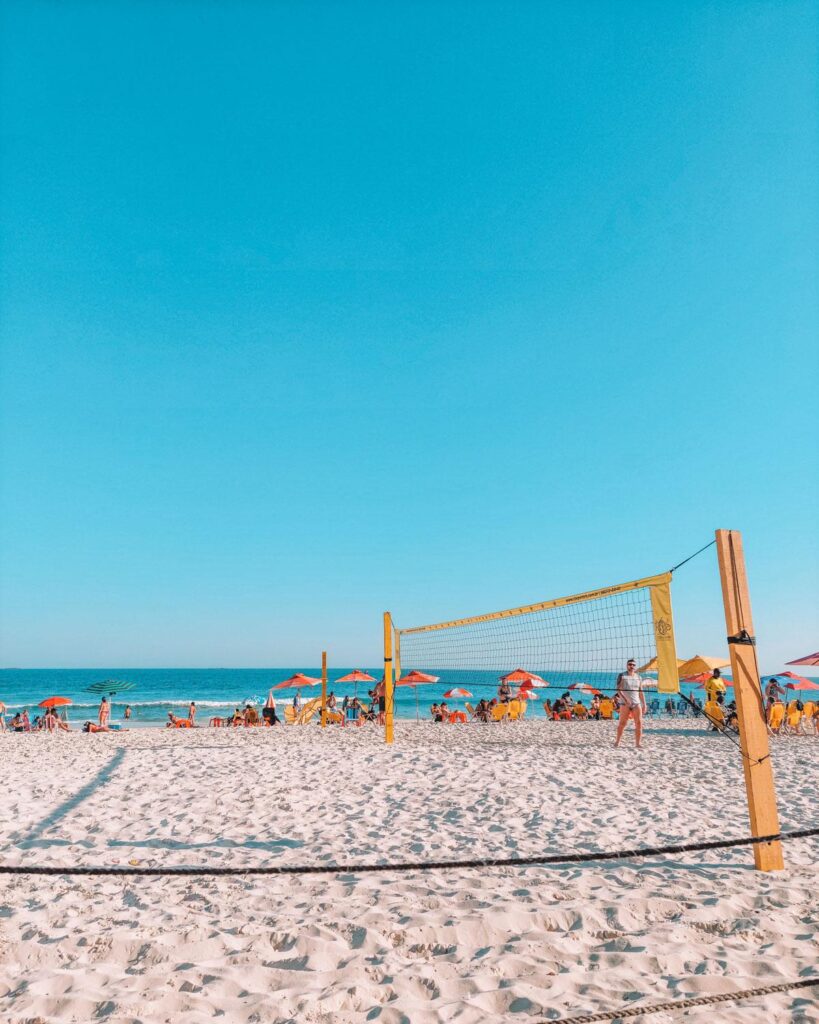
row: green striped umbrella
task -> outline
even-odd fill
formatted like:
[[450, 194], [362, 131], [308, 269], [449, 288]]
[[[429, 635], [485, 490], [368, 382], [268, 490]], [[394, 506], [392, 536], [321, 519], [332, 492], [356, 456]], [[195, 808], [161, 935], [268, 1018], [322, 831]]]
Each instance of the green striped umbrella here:
[[132, 689], [137, 685], [132, 682], [111, 679], [106, 680], [94, 683], [85, 688], [87, 692], [102, 694], [113, 696], [120, 692]]

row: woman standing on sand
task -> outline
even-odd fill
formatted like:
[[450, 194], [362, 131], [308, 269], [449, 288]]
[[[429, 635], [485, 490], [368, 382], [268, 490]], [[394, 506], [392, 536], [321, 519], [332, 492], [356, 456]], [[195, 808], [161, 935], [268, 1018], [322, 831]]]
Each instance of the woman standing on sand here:
[[0, 700], [0, 732], [6, 731], [6, 721], [5, 723], [6, 705]]
[[627, 671], [618, 676], [616, 686], [616, 694], [620, 702], [619, 719], [616, 736], [615, 747], [619, 746], [623, 733], [630, 718], [634, 719], [635, 731], [635, 745], [638, 750], [641, 746], [643, 716], [646, 712], [646, 705], [641, 676], [636, 672], [636, 661], [630, 659], [627, 664]]
[[101, 728], [107, 728], [110, 715], [110, 706], [107, 697], [103, 696], [98, 711], [98, 723]]
[[195, 702], [191, 701], [188, 712], [188, 721], [190, 722], [190, 726], [194, 727], [195, 724], [196, 708]]

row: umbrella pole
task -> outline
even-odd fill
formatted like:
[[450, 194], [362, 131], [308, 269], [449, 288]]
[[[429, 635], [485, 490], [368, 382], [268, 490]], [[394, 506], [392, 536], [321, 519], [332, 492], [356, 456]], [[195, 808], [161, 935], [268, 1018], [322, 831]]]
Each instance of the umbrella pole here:
[[419, 698], [417, 686], [415, 687], [416, 699], [416, 721], [418, 725], [420, 722], [420, 715]]

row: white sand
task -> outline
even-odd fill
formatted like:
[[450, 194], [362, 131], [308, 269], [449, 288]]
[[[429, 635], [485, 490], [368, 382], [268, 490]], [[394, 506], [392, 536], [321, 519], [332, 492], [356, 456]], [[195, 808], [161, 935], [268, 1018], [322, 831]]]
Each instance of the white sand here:
[[[0, 1020], [7, 1022], [255, 1022], [531, 1022], [570, 1014], [760, 986], [816, 973], [819, 968], [818, 840], [788, 843], [785, 873], [754, 873], [749, 849], [556, 869], [537, 868], [326, 877], [197, 879], [0, 878]], [[741, 768], [735, 746], [691, 723], [652, 727], [644, 752], [611, 749], [611, 723], [535, 723], [455, 727], [400, 723], [392, 750], [374, 728], [322, 731], [317, 727], [258, 730], [138, 731], [120, 735], [0, 735], [0, 755], [5, 785], [0, 814], [1, 862], [231, 865], [443, 858], [604, 849], [747, 834]], [[816, 824], [819, 739], [808, 737], [774, 742], [782, 828]], [[819, 990], [810, 989], [706, 1009], [638, 1018], [649, 1024], [686, 1020], [768, 1024], [819, 1021]]]

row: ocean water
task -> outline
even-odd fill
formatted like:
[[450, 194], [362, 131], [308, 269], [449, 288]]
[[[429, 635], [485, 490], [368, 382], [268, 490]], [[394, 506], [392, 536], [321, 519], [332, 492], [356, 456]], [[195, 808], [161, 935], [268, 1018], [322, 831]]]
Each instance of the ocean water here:
[[[303, 666], [298, 668], [242, 669], [0, 669], [0, 697], [11, 713], [26, 706], [33, 715], [40, 700], [56, 695], [70, 698], [74, 703], [68, 710], [69, 721], [77, 723], [96, 718], [99, 696], [84, 690], [90, 684], [111, 678], [135, 683], [134, 688], [112, 698], [112, 719], [120, 719], [126, 703], [132, 707], [132, 725], [158, 725], [166, 722], [168, 710], [184, 715], [191, 700], [197, 703], [199, 723], [206, 724], [210, 717], [221, 716], [249, 702], [262, 705], [270, 687], [299, 671], [319, 678], [320, 668]], [[422, 718], [428, 718], [430, 703], [441, 700], [445, 691], [453, 687], [463, 687], [473, 693], [473, 698], [447, 700], [451, 708], [462, 707], [466, 699], [474, 704], [479, 698], [495, 696], [498, 684], [497, 673], [440, 670], [441, 682], [417, 687], [418, 707]], [[583, 681], [602, 689], [614, 687], [615, 673], [550, 673], [543, 671], [551, 686], [538, 692], [538, 699], [530, 702], [527, 717], [542, 717], [544, 698], [556, 699], [571, 682]], [[328, 690], [333, 691], [339, 700], [347, 693], [366, 697], [369, 684], [337, 684], [333, 681], [352, 670], [339, 667], [328, 672]], [[416, 688], [400, 687], [396, 689], [396, 716], [413, 720], [416, 716]], [[293, 699], [295, 690], [280, 690], [275, 693], [280, 706]], [[303, 699], [319, 695], [320, 687], [302, 689]], [[703, 695], [702, 690], [683, 683], [683, 693]], [[365, 668], [374, 677], [381, 678], [382, 668]], [[666, 695], [648, 694], [649, 701], [656, 696], [662, 709]], [[588, 705], [590, 696], [580, 695]]]

